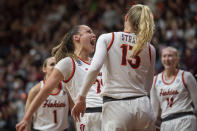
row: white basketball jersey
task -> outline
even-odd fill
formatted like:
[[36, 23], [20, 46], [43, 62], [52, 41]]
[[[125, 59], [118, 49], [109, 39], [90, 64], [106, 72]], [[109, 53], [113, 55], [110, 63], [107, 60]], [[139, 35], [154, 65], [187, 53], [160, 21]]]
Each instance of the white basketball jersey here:
[[131, 53], [132, 48], [136, 42], [136, 36], [134, 33], [118, 32], [113, 32], [112, 34], [112, 38], [111, 42], [108, 46], [107, 51], [108, 49], [108, 55], [102, 68], [103, 68], [103, 84], [104, 88], [102, 94], [102, 96], [108, 96], [119, 99], [122, 98], [134, 96], [147, 95], [147, 91], [145, 88], [146, 80], [149, 76], [148, 72], [150, 68], [150, 66], [155, 66], [151, 64], [151, 51], [154, 47], [153, 46], [148, 44], [137, 54], [135, 58], [131, 59], [129, 58]]
[[[59, 85], [59, 91], [55, 94], [50, 94], [48, 98], [43, 102], [36, 112], [33, 117], [33, 128], [38, 130], [47, 131], [62, 131], [67, 128], [69, 127], [68, 118], [68, 114], [69, 106], [68, 97], [66, 91], [62, 88], [63, 84], [62, 81]], [[45, 87], [44, 86], [44, 81], [41, 81], [41, 88]]]
[[152, 87], [156, 89], [158, 99], [162, 110], [161, 111], [161, 118], [164, 118], [169, 115], [174, 113], [183, 112], [193, 111], [192, 102], [190, 95], [188, 90], [184, 84], [184, 80], [183, 75], [184, 75], [183, 70], [179, 70], [177, 74], [174, 78], [174, 80], [170, 83], [165, 82], [163, 74], [163, 72], [155, 76], [154, 87]]
[[[64, 81], [67, 87], [74, 102], [76, 102], [78, 94], [80, 91], [82, 84], [84, 80], [85, 74], [87, 73], [88, 69], [90, 66], [90, 64], [82, 60], [78, 59], [77, 60], [73, 60], [75, 66], [73, 72], [74, 74], [70, 80]], [[101, 76], [102, 78], [102, 73], [100, 72], [97, 77], [96, 81], [94, 83], [91, 87], [86, 97], [86, 107], [101, 107], [103, 102], [101, 97], [100, 94], [101, 91], [103, 86], [102, 85], [102, 81]]]

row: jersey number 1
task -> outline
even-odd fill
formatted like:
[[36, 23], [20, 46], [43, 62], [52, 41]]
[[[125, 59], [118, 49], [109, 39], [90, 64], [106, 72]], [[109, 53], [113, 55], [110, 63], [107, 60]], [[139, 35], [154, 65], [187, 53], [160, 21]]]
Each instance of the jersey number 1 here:
[[57, 123], [57, 111], [55, 110], [53, 111], [54, 117], [54, 123]]
[[139, 57], [139, 52], [134, 58], [130, 59], [127, 59], [127, 54], [128, 50], [132, 50], [133, 47], [129, 45], [125, 44], [123, 44], [119, 47], [122, 48], [122, 58], [121, 65], [125, 66], [126, 64], [127, 66], [127, 61], [133, 69], [137, 69], [139, 67], [141, 60], [140, 55]]

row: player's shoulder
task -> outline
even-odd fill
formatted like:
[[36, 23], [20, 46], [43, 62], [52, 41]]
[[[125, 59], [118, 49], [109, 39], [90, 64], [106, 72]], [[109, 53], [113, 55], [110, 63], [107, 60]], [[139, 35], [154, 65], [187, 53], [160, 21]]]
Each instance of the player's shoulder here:
[[74, 58], [70, 57], [66, 57], [64, 58], [63, 58], [55, 65], [58, 66], [63, 64], [64, 65], [72, 65], [74, 62], [75, 61]]
[[163, 72], [160, 72], [154, 75], [154, 79], [155, 79], [162, 75]]
[[186, 79], [190, 77], [193, 77], [193, 74], [191, 72], [183, 70], [178, 70], [181, 71], [183, 76], [185, 77], [183, 78], [187, 78]]
[[71, 62], [75, 59], [72, 57], [68, 56], [60, 60], [60, 63], [62, 61], [67, 62]]

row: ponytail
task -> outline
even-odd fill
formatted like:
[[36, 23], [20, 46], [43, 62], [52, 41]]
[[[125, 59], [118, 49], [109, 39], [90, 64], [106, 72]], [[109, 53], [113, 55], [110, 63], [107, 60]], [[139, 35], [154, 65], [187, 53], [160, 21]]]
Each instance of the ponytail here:
[[52, 49], [52, 56], [54, 56], [56, 60], [56, 62], [59, 62], [61, 59], [66, 57], [69, 56], [73, 57], [74, 53], [74, 48], [75, 50], [73, 40], [73, 35], [77, 34], [79, 31], [80, 25], [79, 25], [77, 26], [76, 26], [71, 30], [67, 33], [65, 34], [62, 40], [59, 45], [58, 45]]
[[131, 25], [137, 33], [136, 32], [137, 41], [133, 48], [132, 47], [131, 56], [132, 57], [136, 56], [139, 52], [144, 46], [145, 45], [151, 41], [154, 31], [155, 26], [154, 25], [153, 15], [151, 11], [148, 6], [137, 4], [139, 5], [135, 5], [129, 10], [128, 14], [129, 16], [129, 20]]

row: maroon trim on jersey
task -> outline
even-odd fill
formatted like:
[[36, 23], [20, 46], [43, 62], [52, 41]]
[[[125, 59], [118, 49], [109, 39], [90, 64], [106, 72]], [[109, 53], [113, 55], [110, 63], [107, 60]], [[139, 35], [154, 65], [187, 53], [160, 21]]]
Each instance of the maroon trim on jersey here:
[[73, 70], [71, 76], [66, 80], [64, 80], [62, 81], [66, 83], [70, 81], [73, 76], [75, 72], [75, 63], [72, 57], [70, 57], [72, 61], [73, 65]]
[[83, 60], [79, 57], [77, 56], [78, 59], [87, 64], [89, 65], [91, 64]]
[[157, 74], [154, 81], [154, 88], [155, 88], [158, 76]]
[[173, 80], [170, 82], [169, 83], [164, 80], [164, 72], [162, 72], [162, 80], [164, 84], [169, 85], [173, 83], [179, 71], [179, 69], [176, 74], [174, 76]]
[[[58, 90], [59, 89], [56, 93], [51, 93], [48, 95], [58, 95], [60, 92], [62, 88], [62, 85], [60, 81], [59, 86]], [[44, 79], [43, 81], [44, 85], [46, 81]]]
[[151, 48], [149, 44], [149, 51], [150, 63], [152, 59], [151, 52]]
[[114, 39], [114, 32], [112, 32], [112, 39], [108, 47], [107, 46], [107, 50], [108, 52], [111, 47], [113, 43]]
[[183, 83], [186, 88], [188, 87], [186, 83], [185, 84], [184, 75], [184, 70], [182, 74], [182, 79]]

